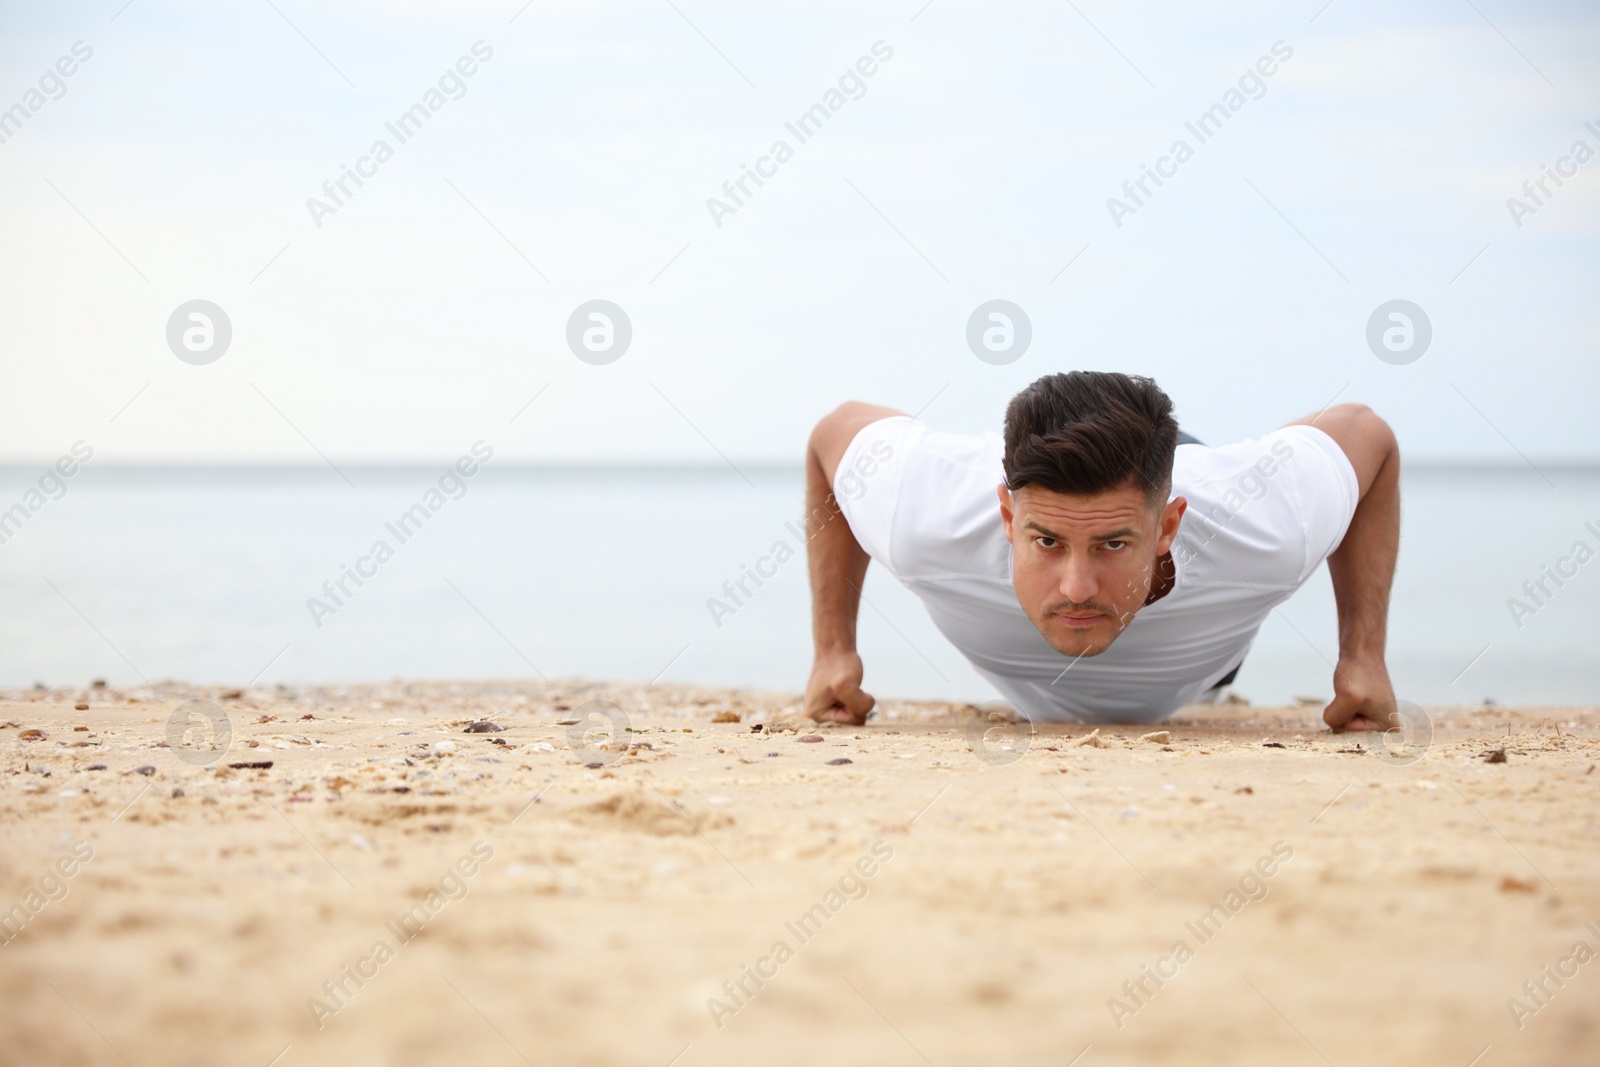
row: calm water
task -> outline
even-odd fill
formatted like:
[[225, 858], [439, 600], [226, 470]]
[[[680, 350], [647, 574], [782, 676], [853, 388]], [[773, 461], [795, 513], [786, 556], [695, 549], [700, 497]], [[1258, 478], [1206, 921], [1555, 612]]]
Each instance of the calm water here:
[[[745, 468], [754, 487], [729, 468], [577, 471], [487, 467], [404, 543], [386, 527], [433, 487], [444, 468], [346, 469], [356, 488], [324, 469], [136, 469], [89, 465], [0, 549], [0, 686], [77, 685], [99, 676], [121, 685], [162, 679], [231, 684], [556, 676], [692, 682], [799, 691], [810, 663], [807, 577], [801, 543], [785, 524], [803, 513], [800, 470]], [[1529, 469], [1414, 469], [1406, 475], [1403, 544], [1391, 623], [1391, 664], [1399, 696], [1419, 702], [1600, 702], [1600, 558], [1587, 563], [1518, 628], [1506, 603], [1581, 540], [1600, 552], [1600, 468], [1547, 468], [1555, 489]], [[879, 696], [981, 700], [996, 696], [938, 633], [912, 595], [876, 568], [868, 577], [860, 631], [869, 690]], [[1337, 649], [1331, 591], [1325, 569], [1264, 628], [1239, 677], [1236, 690], [1257, 703], [1331, 694], [1329, 665]], [[718, 626], [706, 602], [781, 540], [796, 554]], [[393, 557], [361, 564], [372, 576], [335, 601], [322, 590], [382, 538]], [[0, 467], [0, 509], [18, 501], [40, 470]], [[315, 622], [306, 601], [314, 596], [332, 609]]]

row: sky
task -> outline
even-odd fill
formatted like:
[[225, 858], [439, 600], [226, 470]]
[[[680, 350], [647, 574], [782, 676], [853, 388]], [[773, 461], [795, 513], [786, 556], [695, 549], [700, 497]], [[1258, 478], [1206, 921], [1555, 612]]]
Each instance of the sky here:
[[[797, 463], [813, 422], [846, 398], [891, 405], [953, 432], [998, 431], [1006, 399], [1039, 375], [1080, 368], [1149, 374], [1171, 394], [1184, 428], [1213, 443], [1253, 436], [1335, 401], [1365, 401], [1391, 420], [1408, 457], [1453, 462], [1599, 462], [1600, 186], [1600, 137], [1600, 12], [1588, 4], [1489, 0], [1179, 3], [770, 3], [430, 3], [113, 1], [0, 7], [0, 196], [8, 206], [0, 267], [0, 462], [44, 462], [86, 440], [106, 463], [405, 463], [454, 458], [480, 439], [511, 463]], [[968, 342], [970, 318], [993, 299], [1020, 307], [1032, 336], [1026, 350], [983, 359]], [[573, 314], [597, 299], [623, 309], [632, 337], [602, 357], [568, 341]], [[196, 333], [182, 306], [199, 299], [221, 309], [231, 335], [225, 350]], [[828, 118], [804, 141], [787, 127], [819, 102]], [[420, 102], [426, 116], [403, 142], [388, 126]], [[1187, 126], [1218, 104], [1226, 118], [1203, 141]], [[360, 166], [368, 175], [334, 199], [323, 185]], [[723, 187], [759, 165], [768, 176], [733, 198]], [[1421, 311], [1406, 323], [1380, 309], [1398, 299]]]

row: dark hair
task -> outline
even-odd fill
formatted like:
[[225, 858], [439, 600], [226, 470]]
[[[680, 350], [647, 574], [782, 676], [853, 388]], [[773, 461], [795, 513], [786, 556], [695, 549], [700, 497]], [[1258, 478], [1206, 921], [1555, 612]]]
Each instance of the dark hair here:
[[1064, 494], [1090, 495], [1122, 488], [1131, 482], [1142, 486], [1153, 507], [1166, 503], [1178, 432], [1171, 399], [1150, 378], [1107, 372], [1075, 371], [1042, 376], [1012, 398], [1005, 413], [1004, 464], [1007, 487], [1014, 492], [1029, 484]]

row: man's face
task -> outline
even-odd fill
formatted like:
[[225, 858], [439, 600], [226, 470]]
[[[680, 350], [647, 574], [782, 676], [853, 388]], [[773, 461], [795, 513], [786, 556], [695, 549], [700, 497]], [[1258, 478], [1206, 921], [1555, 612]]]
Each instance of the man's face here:
[[1006, 535], [1013, 547], [1012, 581], [1021, 607], [1053, 648], [1072, 657], [1097, 655], [1112, 645], [1149, 596], [1158, 560], [1169, 551], [1187, 503], [1181, 496], [1161, 507], [1152, 507], [1139, 484], [1089, 496], [1067, 495], [1028, 484], [1012, 494], [1003, 483], [997, 488]]

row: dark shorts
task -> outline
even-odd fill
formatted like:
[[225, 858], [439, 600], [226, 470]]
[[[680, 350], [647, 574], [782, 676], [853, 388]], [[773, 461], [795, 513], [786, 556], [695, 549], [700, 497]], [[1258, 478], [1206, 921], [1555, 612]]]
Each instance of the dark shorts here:
[[1221, 679], [1210, 688], [1212, 690], [1217, 690], [1230, 685], [1234, 682], [1242, 665], [1242, 660], [1237, 664]]

